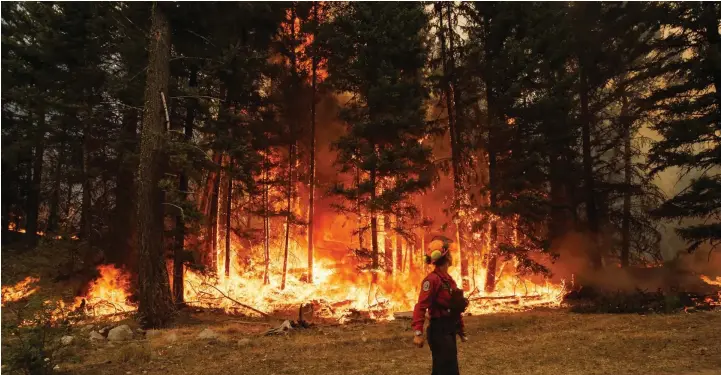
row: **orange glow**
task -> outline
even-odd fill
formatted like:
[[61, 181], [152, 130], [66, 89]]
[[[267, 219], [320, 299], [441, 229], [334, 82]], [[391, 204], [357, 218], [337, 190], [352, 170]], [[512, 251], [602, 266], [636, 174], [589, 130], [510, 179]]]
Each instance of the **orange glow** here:
[[[307, 76], [309, 80], [312, 80], [312, 71], [313, 63], [312, 48], [314, 40], [314, 36], [312, 33], [303, 31], [300, 17], [295, 17], [292, 8], [286, 11], [286, 18], [282, 25], [283, 33], [287, 36], [295, 39], [296, 43], [293, 52], [296, 59], [296, 66], [299, 72]], [[324, 82], [327, 76], [324, 59], [318, 59], [316, 73], [316, 83]], [[318, 2], [314, 5], [318, 7], [318, 21], [321, 23], [324, 11], [324, 2]], [[291, 64], [290, 58], [286, 64]], [[311, 10], [311, 17], [313, 17]]]

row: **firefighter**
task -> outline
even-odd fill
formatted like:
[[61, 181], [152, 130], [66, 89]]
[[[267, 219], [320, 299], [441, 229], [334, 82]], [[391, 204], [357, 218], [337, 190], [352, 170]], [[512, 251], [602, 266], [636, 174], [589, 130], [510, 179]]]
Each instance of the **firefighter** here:
[[426, 264], [434, 264], [434, 270], [423, 280], [418, 302], [415, 306], [413, 313], [412, 327], [415, 335], [413, 342], [420, 349], [424, 344], [423, 329], [427, 310], [430, 318], [430, 323], [427, 330], [427, 339], [432, 355], [432, 375], [458, 375], [459, 371], [457, 355], [456, 336], [457, 334], [463, 342], [467, 341], [461, 314], [469, 302], [463, 297], [463, 292], [458, 288], [456, 283], [448, 273], [448, 269], [452, 264], [452, 258], [449, 250], [450, 244], [448, 240], [433, 240], [429, 247], [429, 254], [425, 256]]

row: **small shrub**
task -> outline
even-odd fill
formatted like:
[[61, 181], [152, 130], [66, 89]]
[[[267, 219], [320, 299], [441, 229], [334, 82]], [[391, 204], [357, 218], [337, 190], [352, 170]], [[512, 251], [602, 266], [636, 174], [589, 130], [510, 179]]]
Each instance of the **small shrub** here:
[[69, 325], [73, 318], [61, 303], [45, 301], [42, 296], [33, 295], [29, 297], [26, 303], [13, 304], [4, 308], [2, 322], [3, 342], [2, 340], [4, 373], [17, 374], [41, 375], [52, 374], [54, 366], [61, 357], [60, 338], [64, 335], [69, 333]]

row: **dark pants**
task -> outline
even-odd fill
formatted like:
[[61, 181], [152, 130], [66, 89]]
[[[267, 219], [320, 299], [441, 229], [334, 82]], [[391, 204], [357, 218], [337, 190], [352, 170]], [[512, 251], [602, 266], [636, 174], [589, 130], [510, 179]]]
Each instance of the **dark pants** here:
[[428, 343], [432, 354], [432, 375], [459, 375], [456, 341], [456, 325], [454, 319], [446, 318], [432, 319], [427, 330]]

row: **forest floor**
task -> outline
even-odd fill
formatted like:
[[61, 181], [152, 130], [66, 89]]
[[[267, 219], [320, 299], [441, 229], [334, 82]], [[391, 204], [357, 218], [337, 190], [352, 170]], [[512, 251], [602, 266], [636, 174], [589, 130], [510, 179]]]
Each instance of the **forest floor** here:
[[[134, 374], [161, 375], [198, 374], [277, 374], [338, 374], [429, 374], [431, 361], [428, 345], [420, 350], [411, 345], [412, 336], [408, 320], [364, 324], [328, 325], [320, 324], [308, 329], [297, 329], [284, 336], [262, 336], [263, 332], [280, 324], [281, 320], [259, 320], [230, 316], [207, 310], [185, 309], [170, 328], [146, 333], [126, 342], [91, 341], [88, 334], [106, 325], [100, 322], [70, 327], [70, 334], [75, 338], [70, 345], [60, 347], [52, 356], [52, 365], [57, 364], [57, 373], [87, 375]], [[559, 309], [467, 317], [466, 323], [470, 341], [458, 344], [461, 373], [494, 375], [637, 374], [721, 375], [721, 311], [668, 314], [580, 314]], [[17, 258], [3, 248], [2, 273], [3, 285], [13, 284], [30, 273], [49, 282], [40, 289], [58, 295], [60, 289], [74, 287], [70, 283], [53, 291], [50, 269], [57, 271], [59, 263], [57, 245], [47, 249], [53, 256], [37, 252], [28, 252]], [[14, 338], [8, 317], [12, 309], [5, 306], [3, 310], [3, 375], [8, 356], [13, 354]], [[199, 332], [209, 328], [218, 336], [213, 339], [198, 339]], [[127, 324], [135, 330], [138, 323], [128, 320], [110, 325]]]
[[[118, 344], [82, 344], [81, 339], [74, 346], [74, 353], [58, 365], [63, 372], [75, 374], [370, 374], [430, 374], [430, 354], [427, 344], [422, 350], [412, 346], [409, 322], [405, 321], [337, 326], [321, 326], [293, 331], [286, 336], [260, 336], [270, 326], [269, 322], [242, 320], [212, 313], [193, 313], [182, 318], [177, 327], [163, 330], [150, 338]], [[721, 311], [666, 315], [622, 315], [576, 314], [563, 311], [533, 311], [524, 313], [467, 317], [467, 324], [470, 341], [459, 345], [460, 372], [467, 374], [616, 374], [665, 374], [702, 375], [721, 374]], [[219, 335], [216, 339], [199, 339], [197, 334], [208, 327]]]

